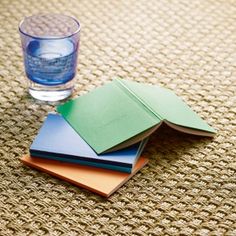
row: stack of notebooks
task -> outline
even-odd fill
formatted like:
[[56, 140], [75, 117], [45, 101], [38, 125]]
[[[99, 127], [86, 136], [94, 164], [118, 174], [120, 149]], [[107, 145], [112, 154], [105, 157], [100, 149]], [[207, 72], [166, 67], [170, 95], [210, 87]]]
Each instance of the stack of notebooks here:
[[86, 188], [99, 194], [108, 197], [137, 172], [148, 163], [148, 158], [141, 155], [149, 136], [159, 128], [163, 122], [172, 128], [182, 132], [196, 135], [209, 136], [213, 136], [215, 131], [193, 111], [177, 96], [170, 90], [156, 86], [129, 81], [127, 80], [116, 79], [111, 82], [88, 93], [75, 99], [69, 101], [57, 107], [57, 113], [48, 115], [33, 142], [30, 148], [30, 155], [26, 155], [21, 159], [25, 164], [38, 169], [82, 187]]

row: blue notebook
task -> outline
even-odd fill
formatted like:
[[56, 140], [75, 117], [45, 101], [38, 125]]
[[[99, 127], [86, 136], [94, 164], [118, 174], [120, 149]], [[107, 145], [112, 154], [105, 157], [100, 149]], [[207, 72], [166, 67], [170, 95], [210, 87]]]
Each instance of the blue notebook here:
[[86, 165], [115, 170], [124, 172], [131, 173], [133, 168], [143, 149], [148, 139], [146, 139], [139, 143], [131, 146], [122, 150], [117, 151], [99, 155], [89, 146], [69, 124], [63, 117], [57, 114], [49, 114], [44, 122], [30, 148], [30, 155], [33, 157], [38, 157], [56, 160], [65, 162], [76, 163], [83, 165]]

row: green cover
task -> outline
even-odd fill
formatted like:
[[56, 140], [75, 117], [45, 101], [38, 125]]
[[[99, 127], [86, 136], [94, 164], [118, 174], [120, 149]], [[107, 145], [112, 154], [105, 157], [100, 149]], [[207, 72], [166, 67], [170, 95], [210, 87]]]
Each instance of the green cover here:
[[172, 123], [190, 128], [214, 133], [215, 131], [193, 111], [178, 97], [171, 91], [167, 89], [155, 86], [124, 80], [117, 79], [109, 83], [92, 91], [87, 94], [58, 106], [57, 110], [83, 138], [98, 154], [102, 153], [137, 136], [141, 133], [159, 124], [163, 120], [167, 120]]
[[185, 103], [178, 97], [175, 93], [168, 89], [146, 84], [143, 84], [126, 80], [118, 80], [124, 86], [125, 86], [128, 92], [132, 92], [134, 96], [138, 99], [153, 112], [157, 116], [162, 120], [166, 120], [177, 125], [202, 130], [209, 132], [215, 132], [215, 130], [211, 127], [203, 120]]

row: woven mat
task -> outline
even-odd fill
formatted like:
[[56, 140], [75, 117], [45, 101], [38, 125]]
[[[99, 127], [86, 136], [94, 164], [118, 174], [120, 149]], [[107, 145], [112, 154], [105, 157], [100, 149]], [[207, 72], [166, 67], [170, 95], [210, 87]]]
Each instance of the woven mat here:
[[[65, 0], [0, 0], [0, 235], [84, 235], [115, 236], [132, 235], [236, 235], [236, 151], [235, 146], [236, 138], [236, 2], [228, 0], [195, 0], [191, 1], [163, 0], [112, 0], [73, 1]], [[59, 12], [77, 17], [82, 24], [80, 53], [76, 87], [74, 96], [83, 94], [111, 80], [117, 76], [137, 81], [160, 85], [172, 89], [180, 96], [211, 125], [219, 131], [213, 140], [179, 133], [164, 126], [152, 136], [144, 154], [150, 156], [150, 163], [124, 186], [107, 200], [87, 191], [45, 174], [23, 166], [18, 159], [27, 152], [48, 111], [55, 111], [55, 105], [37, 102], [28, 96], [22, 60], [22, 55], [17, 27], [20, 20], [25, 16], [41, 12]]]

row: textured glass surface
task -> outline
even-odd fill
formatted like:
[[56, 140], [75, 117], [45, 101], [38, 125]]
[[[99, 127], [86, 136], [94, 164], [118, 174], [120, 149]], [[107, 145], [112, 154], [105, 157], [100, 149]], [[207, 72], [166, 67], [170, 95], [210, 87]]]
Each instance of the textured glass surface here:
[[25, 18], [20, 24], [19, 29], [21, 36], [22, 45], [24, 58], [25, 72], [30, 82], [30, 86], [29, 91], [32, 96], [44, 100], [61, 100], [71, 94], [73, 87], [73, 83], [72, 83], [76, 73], [79, 42], [80, 25], [77, 20], [71, 17], [58, 14], [45, 14], [43, 15], [36, 15]]

